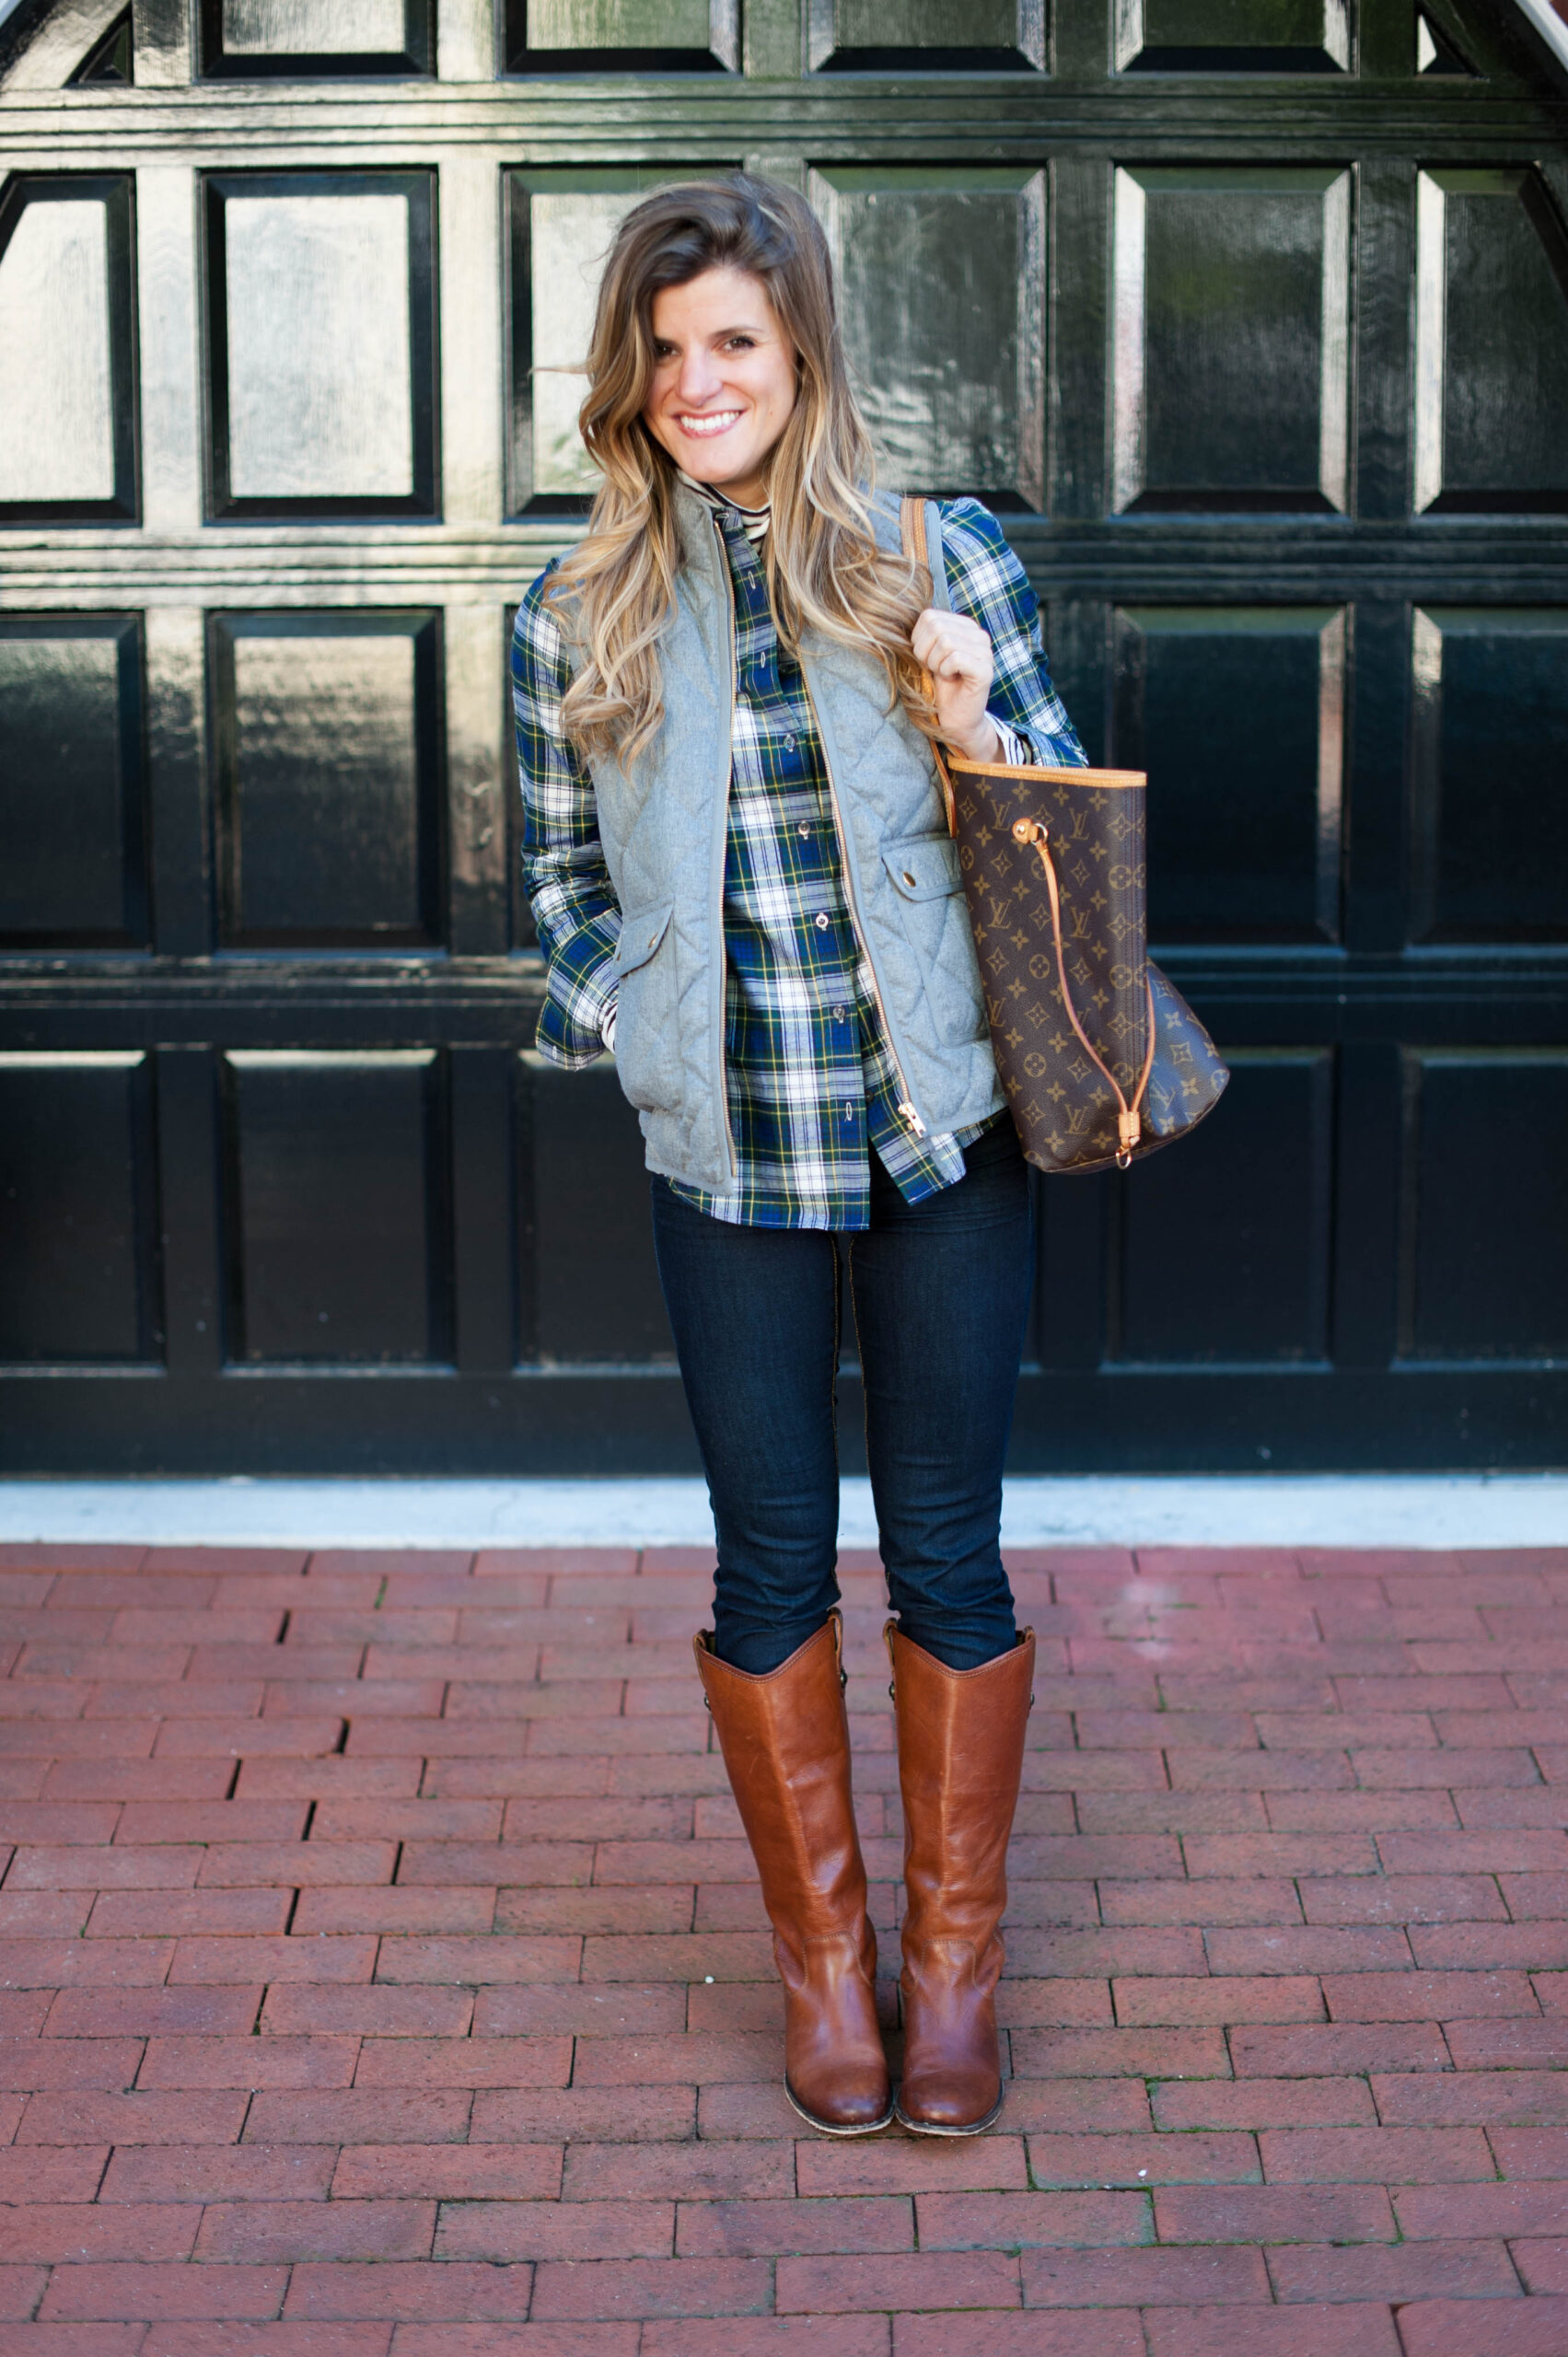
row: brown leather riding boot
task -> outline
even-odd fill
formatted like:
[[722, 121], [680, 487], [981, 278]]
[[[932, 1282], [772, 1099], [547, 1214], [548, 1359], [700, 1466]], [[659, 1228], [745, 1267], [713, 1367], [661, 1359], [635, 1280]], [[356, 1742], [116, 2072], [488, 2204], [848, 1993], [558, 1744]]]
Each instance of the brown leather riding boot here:
[[967, 1673], [948, 1669], [889, 1622], [886, 1636], [892, 1663], [900, 1786], [904, 1811], [906, 1904], [900, 1983], [905, 2034], [904, 2068], [896, 2113], [903, 2125], [921, 2133], [954, 2136], [979, 2133], [997, 2119], [1004, 2095], [993, 1996], [1005, 1956], [999, 1928], [1006, 1898], [1005, 1855], [1017, 1798], [1035, 1659], [1034, 1632], [1025, 1631], [1013, 1650]]
[[841, 1672], [842, 1622], [836, 1611], [820, 1630], [772, 1673], [751, 1676], [720, 1661], [711, 1649], [711, 1631], [694, 1638], [697, 1664], [738, 1809], [759, 1869], [764, 1903], [774, 1931], [774, 1955], [785, 1992], [785, 2092], [797, 2113], [827, 2134], [855, 2135], [884, 2128], [892, 2118], [891, 2089], [875, 2004], [876, 1940], [866, 1911], [866, 1878], [853, 1811], [848, 1731]]

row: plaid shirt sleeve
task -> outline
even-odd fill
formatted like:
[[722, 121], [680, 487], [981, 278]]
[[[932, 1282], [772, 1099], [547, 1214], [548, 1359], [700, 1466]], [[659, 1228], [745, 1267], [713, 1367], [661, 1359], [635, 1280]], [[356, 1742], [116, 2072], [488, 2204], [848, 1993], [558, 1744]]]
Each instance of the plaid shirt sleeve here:
[[941, 505], [946, 570], [952, 607], [981, 624], [992, 639], [995, 672], [988, 705], [992, 717], [1022, 739], [1025, 761], [1047, 767], [1086, 766], [1087, 759], [1063, 706], [1053, 690], [1043, 649], [1039, 605], [1023, 568], [994, 517], [976, 500], [964, 499]]
[[567, 1069], [582, 1069], [605, 1051], [604, 1027], [616, 1004], [615, 958], [621, 930], [621, 913], [598, 835], [594, 788], [586, 768], [562, 730], [559, 713], [571, 677], [561, 631], [545, 595], [552, 565], [531, 585], [517, 610], [511, 648], [511, 673], [523, 815], [521, 854], [524, 881], [546, 962], [545, 999], [537, 1032], [537, 1050], [547, 1061]]

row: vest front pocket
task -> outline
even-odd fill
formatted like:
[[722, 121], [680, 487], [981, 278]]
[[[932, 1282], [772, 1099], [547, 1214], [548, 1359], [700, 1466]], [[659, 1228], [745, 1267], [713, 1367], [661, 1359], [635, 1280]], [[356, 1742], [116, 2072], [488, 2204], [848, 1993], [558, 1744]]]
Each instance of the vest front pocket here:
[[678, 1033], [679, 1000], [675, 935], [672, 925], [673, 900], [624, 913], [617, 965], [618, 989], [615, 1048], [617, 1076], [629, 1103], [643, 1110], [674, 1110], [679, 1102], [681, 1065]]
[[930, 1019], [936, 1041], [942, 1045], [966, 1044], [987, 1035], [985, 1009], [956, 844], [946, 833], [898, 839], [881, 847], [885, 875], [893, 887], [893, 903], [925, 985]]

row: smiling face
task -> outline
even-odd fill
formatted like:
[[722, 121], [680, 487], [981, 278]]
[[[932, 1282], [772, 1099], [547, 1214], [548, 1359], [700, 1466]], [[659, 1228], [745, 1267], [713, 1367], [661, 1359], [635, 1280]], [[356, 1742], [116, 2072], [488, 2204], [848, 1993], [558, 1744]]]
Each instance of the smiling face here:
[[650, 432], [685, 473], [745, 505], [759, 505], [767, 499], [767, 465], [796, 406], [796, 354], [760, 278], [726, 266], [656, 294], [652, 309], [655, 372], [642, 415]]

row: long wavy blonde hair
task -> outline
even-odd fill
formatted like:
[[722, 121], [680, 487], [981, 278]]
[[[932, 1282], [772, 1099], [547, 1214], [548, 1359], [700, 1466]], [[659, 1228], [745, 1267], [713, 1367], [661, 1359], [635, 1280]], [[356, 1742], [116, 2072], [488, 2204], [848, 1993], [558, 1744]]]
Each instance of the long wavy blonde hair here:
[[935, 726], [908, 634], [930, 595], [930, 575], [877, 544], [865, 496], [873, 480], [873, 447], [849, 383], [838, 320], [831, 262], [822, 229], [804, 199], [789, 189], [747, 175], [663, 186], [634, 207], [621, 222], [600, 284], [579, 429], [602, 480], [585, 538], [558, 566], [550, 588], [575, 644], [577, 667], [561, 714], [566, 734], [584, 752], [611, 754], [629, 768], [663, 720], [659, 640], [672, 610], [681, 552], [674, 506], [675, 466], [643, 421], [654, 371], [653, 304], [657, 294], [717, 268], [730, 267], [761, 279], [796, 357], [797, 400], [769, 467], [772, 523], [762, 548], [774, 619], [783, 643], [795, 653], [806, 630], [862, 649], [882, 663], [890, 691], [927, 735]]

